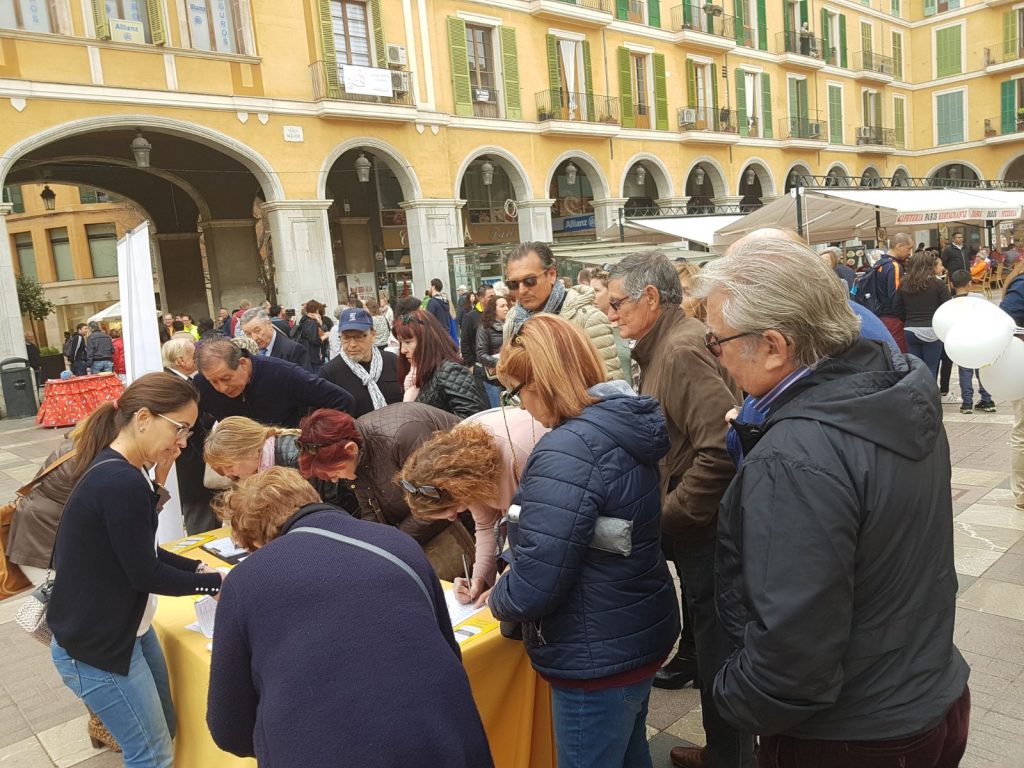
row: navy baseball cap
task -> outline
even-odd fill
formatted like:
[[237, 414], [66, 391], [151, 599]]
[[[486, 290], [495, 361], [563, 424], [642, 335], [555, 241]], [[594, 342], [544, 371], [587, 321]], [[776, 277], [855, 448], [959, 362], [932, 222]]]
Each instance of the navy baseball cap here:
[[354, 331], [367, 332], [372, 329], [373, 325], [372, 317], [365, 309], [359, 308], [347, 309], [342, 312], [340, 319], [339, 332]]

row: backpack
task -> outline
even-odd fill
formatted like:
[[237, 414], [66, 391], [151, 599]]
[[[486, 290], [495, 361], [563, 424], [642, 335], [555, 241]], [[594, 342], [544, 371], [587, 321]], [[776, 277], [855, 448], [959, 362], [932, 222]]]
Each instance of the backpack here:
[[882, 282], [882, 271], [888, 262], [876, 266], [861, 275], [856, 279], [850, 292], [852, 300], [868, 309], [878, 317], [882, 308], [881, 294]]
[[81, 336], [77, 334], [72, 334], [65, 342], [62, 349], [62, 353], [69, 361], [74, 362], [74, 357], [76, 353], [76, 339], [81, 339]]

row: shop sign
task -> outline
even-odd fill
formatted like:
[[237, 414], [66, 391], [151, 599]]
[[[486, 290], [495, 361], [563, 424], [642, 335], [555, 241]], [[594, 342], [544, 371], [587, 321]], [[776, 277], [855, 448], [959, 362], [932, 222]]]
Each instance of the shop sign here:
[[138, 43], [145, 42], [145, 35], [143, 23], [140, 21], [134, 21], [115, 19], [109, 19], [110, 37], [112, 41], [128, 43]]
[[560, 218], [554, 218], [552, 221], [554, 231], [573, 232], [592, 230], [595, 228], [595, 218], [594, 214], [585, 215]]
[[349, 65], [342, 66], [344, 89], [346, 93], [390, 98], [394, 96], [392, 85], [392, 70]]

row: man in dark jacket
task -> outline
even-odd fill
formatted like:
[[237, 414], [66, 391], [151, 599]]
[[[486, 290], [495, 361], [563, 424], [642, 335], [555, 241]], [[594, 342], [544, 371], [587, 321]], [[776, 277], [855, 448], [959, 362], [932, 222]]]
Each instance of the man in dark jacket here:
[[[714, 560], [718, 505], [735, 472], [725, 448], [727, 425], [721, 415], [741, 401], [741, 393], [704, 344], [704, 326], [680, 310], [682, 295], [676, 271], [663, 253], [651, 251], [626, 257], [612, 268], [608, 281], [609, 319], [618, 324], [622, 338], [637, 340], [632, 355], [642, 369], [640, 392], [658, 399], [666, 416], [670, 448], [661, 464], [662, 522], [663, 544], [670, 559], [674, 561], [693, 623], [697, 668], [703, 681], [710, 681], [731, 650], [721, 642], [714, 607]], [[685, 768], [736, 768], [753, 765], [753, 735], [736, 730], [717, 713], [709, 685], [702, 690], [702, 714], [707, 740], [706, 750], [677, 748], [672, 753], [673, 764]], [[657, 687], [680, 687], [694, 677], [693, 648], [682, 642], [677, 655], [654, 679]]]
[[429, 312], [437, 318], [445, 332], [450, 332], [452, 318], [449, 301], [442, 293], [443, 288], [443, 284], [441, 280], [437, 278], [433, 278], [430, 282], [430, 297], [425, 308]]
[[722, 501], [716, 562], [718, 612], [729, 639], [738, 647], [712, 681], [716, 707], [730, 723], [761, 735], [762, 764], [776, 768], [826, 765], [830, 768], [870, 768], [894, 765], [956, 766], [965, 750], [969, 715], [968, 667], [952, 641], [957, 583], [953, 559], [949, 450], [934, 375], [915, 357], [893, 354], [882, 344], [858, 339], [858, 324], [833, 273], [804, 246], [783, 239], [761, 239], [744, 244], [706, 267], [693, 286], [694, 295], [708, 299], [708, 346], [768, 418], [759, 426], [735, 424], [745, 445], [743, 465]]
[[86, 359], [86, 338], [89, 332], [88, 324], [81, 323], [76, 326], [76, 331], [64, 342], [63, 353], [69, 364], [72, 374], [77, 376], [88, 375], [88, 370]]
[[270, 307], [269, 314], [272, 324], [280, 331], [286, 335], [290, 334], [291, 326], [286, 315], [284, 308], [276, 304]]
[[460, 334], [460, 347], [463, 363], [474, 370], [477, 362], [476, 347], [477, 332], [482, 314], [482, 308], [487, 299], [494, 291], [493, 286], [487, 285], [481, 288], [478, 302], [468, 311], [464, 313], [459, 326]]
[[953, 235], [952, 240], [941, 252], [940, 258], [946, 270], [947, 274], [952, 275], [955, 271], [962, 270], [970, 272], [971, 260], [970, 248], [964, 243], [964, 233], [958, 232]]
[[376, 337], [372, 317], [365, 309], [347, 309], [341, 313], [339, 320], [339, 330], [341, 353], [321, 368], [320, 376], [351, 393], [355, 403], [350, 413], [354, 419], [392, 403], [402, 402], [403, 390], [397, 376], [397, 358], [394, 353], [376, 346]]
[[896, 296], [902, 280], [906, 262], [913, 250], [913, 239], [907, 233], [897, 233], [890, 240], [889, 252], [881, 257], [872, 270], [877, 274], [874, 283], [877, 301], [876, 314], [892, 335], [900, 351], [905, 354], [907, 350], [903, 322], [898, 315], [895, 305]]
[[353, 406], [353, 399], [347, 391], [289, 362], [261, 356], [251, 357], [229, 340], [214, 340], [198, 344], [196, 359], [199, 374], [193, 379], [200, 393], [200, 416], [208, 426], [231, 415], [245, 416], [263, 424], [294, 428], [308, 411], [320, 408], [329, 408], [349, 412]]
[[85, 342], [86, 364], [91, 374], [95, 374], [113, 371], [114, 348], [110, 336], [105, 333], [98, 322], [89, 323], [90, 332]]
[[272, 324], [270, 317], [262, 308], [252, 308], [244, 313], [239, 321], [245, 335], [254, 340], [259, 348], [261, 356], [282, 359], [310, 370], [310, 359], [307, 349], [289, 338]]

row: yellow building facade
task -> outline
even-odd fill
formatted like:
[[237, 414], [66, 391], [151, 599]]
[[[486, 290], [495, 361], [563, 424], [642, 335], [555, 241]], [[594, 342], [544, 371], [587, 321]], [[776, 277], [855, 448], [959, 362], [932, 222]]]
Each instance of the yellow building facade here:
[[[750, 208], [785, 193], [797, 175], [830, 175], [869, 182], [872, 177], [1024, 179], [1024, 3], [884, 0], [716, 0], [711, 3], [635, 0], [0, 0], [0, 184], [23, 187], [46, 182], [96, 188], [128, 198], [150, 220], [164, 306], [196, 315], [264, 296], [271, 281], [280, 304], [294, 307], [313, 297], [332, 305], [338, 291], [373, 291], [374, 284], [422, 292], [431, 277], [450, 275], [448, 249], [538, 239], [594, 237], [616, 225], [621, 208], [705, 211], [724, 205]], [[0, 205], [0, 299], [6, 319], [17, 316], [13, 285], [16, 249], [7, 204]], [[0, 323], [0, 356], [18, 348], [20, 323]]]

